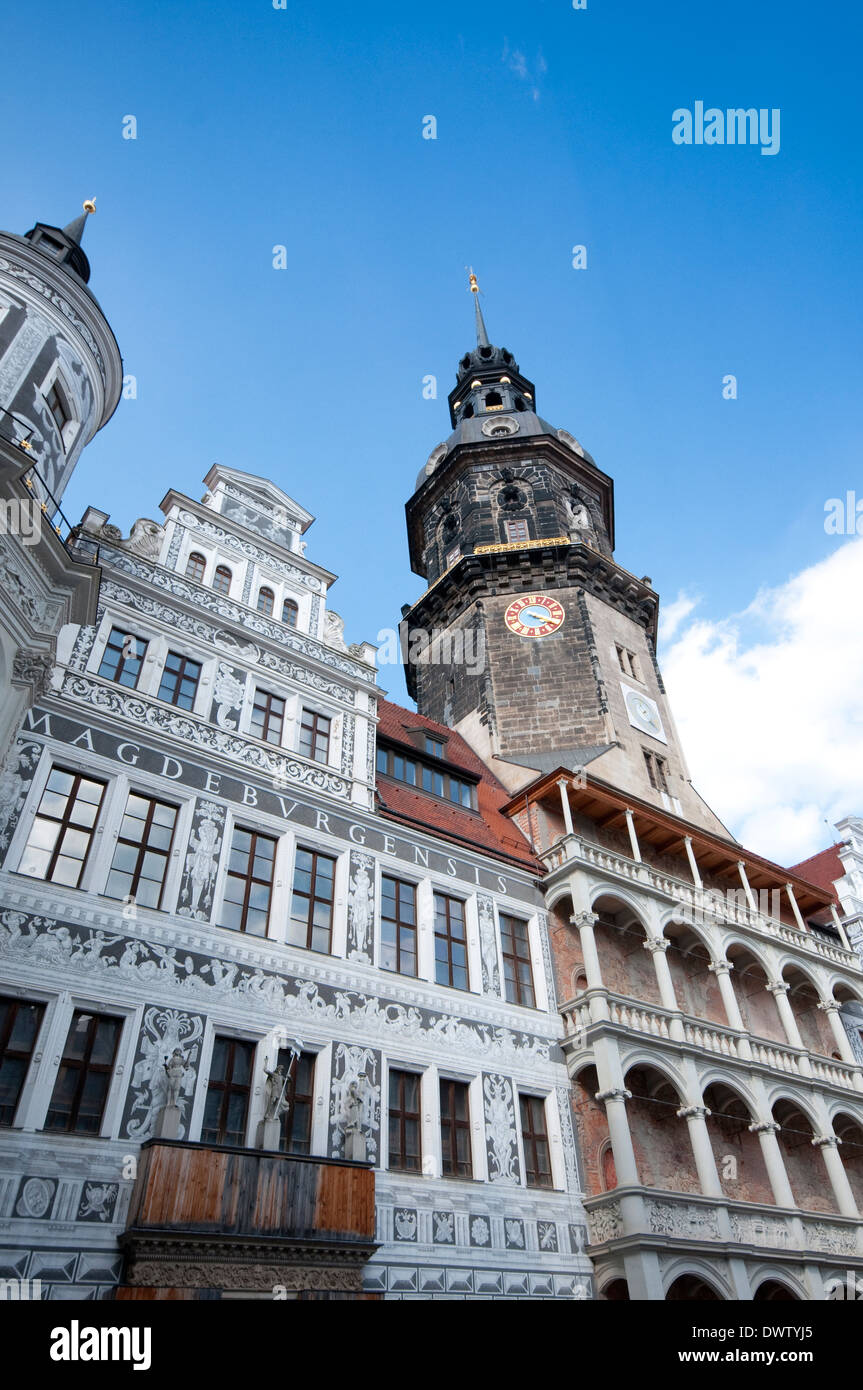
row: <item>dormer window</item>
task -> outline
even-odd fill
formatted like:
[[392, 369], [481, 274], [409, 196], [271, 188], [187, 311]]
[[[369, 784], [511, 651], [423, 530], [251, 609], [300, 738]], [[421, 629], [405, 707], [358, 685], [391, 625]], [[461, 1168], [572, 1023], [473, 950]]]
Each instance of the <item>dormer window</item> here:
[[442, 740], [426, 735], [425, 738], [425, 751], [434, 756], [440, 758], [444, 758], [445, 754], [445, 746]]
[[257, 599], [257, 610], [264, 615], [268, 617], [272, 616], [274, 610], [275, 596], [273, 590], [267, 587], [260, 587]]
[[206, 567], [206, 561], [204, 556], [197, 552], [192, 552], [188, 558], [185, 574], [189, 578], [198, 583], [202, 582]]
[[232, 577], [232, 572], [227, 566], [219, 565], [215, 570], [212, 587], [215, 592], [226, 596], [229, 594]]

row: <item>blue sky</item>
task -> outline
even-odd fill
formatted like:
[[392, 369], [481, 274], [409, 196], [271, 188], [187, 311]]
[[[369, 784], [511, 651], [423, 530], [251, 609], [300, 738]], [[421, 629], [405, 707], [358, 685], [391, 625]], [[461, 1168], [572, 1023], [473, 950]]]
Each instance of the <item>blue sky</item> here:
[[[423, 587], [408, 569], [403, 506], [426, 455], [449, 431], [445, 398], [473, 328], [465, 265], [478, 269], [491, 339], [511, 348], [536, 386], [540, 414], [573, 432], [616, 481], [618, 561], [652, 577], [667, 603], [684, 589], [702, 620], [718, 624], [747, 609], [755, 595], [830, 557], [843, 542], [824, 533], [824, 500], [863, 485], [861, 474], [859, 13], [800, 3], [642, 4], [592, 0], [579, 12], [567, 1], [462, 5], [232, 4], [62, 5], [53, 1], [4, 17], [4, 49], [19, 56], [3, 97], [3, 227], [23, 233], [36, 219], [64, 223], [95, 193], [99, 211], [86, 230], [92, 281], [139, 389], [85, 453], [64, 503], [73, 520], [91, 502], [124, 526], [152, 514], [169, 484], [200, 496], [202, 477], [214, 460], [269, 476], [317, 515], [308, 554], [342, 576], [331, 596], [352, 640], [373, 639]], [[708, 105], [781, 109], [781, 149], [773, 158], [754, 147], [674, 145], [671, 112], [701, 99]], [[571, 268], [572, 245], [588, 246], [587, 270]], [[382, 683], [402, 699], [401, 673], [388, 668]], [[722, 377], [738, 377], [738, 400], [722, 399]], [[422, 399], [422, 378], [437, 375], [438, 400]], [[273, 245], [287, 246], [288, 269], [272, 269]], [[137, 140], [122, 139], [123, 116], [137, 117]], [[437, 140], [422, 139], [422, 118], [436, 116]]]

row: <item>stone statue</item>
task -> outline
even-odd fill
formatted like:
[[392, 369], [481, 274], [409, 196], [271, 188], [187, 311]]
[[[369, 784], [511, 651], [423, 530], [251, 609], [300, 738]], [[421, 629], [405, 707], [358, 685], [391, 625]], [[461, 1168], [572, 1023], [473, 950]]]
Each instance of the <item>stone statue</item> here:
[[290, 1109], [290, 1102], [284, 1098], [288, 1083], [288, 1076], [285, 1072], [284, 1067], [280, 1062], [273, 1070], [265, 1070], [266, 1079], [265, 1122], [279, 1121], [282, 1115]]
[[343, 1127], [346, 1135], [350, 1133], [359, 1133], [361, 1126], [362, 1102], [361, 1077], [351, 1081], [346, 1090], [343, 1109]]
[[166, 1075], [166, 1082], [165, 1105], [171, 1107], [179, 1107], [181, 1092], [187, 1067], [183, 1052], [180, 1048], [175, 1047], [169, 1059], [163, 1064]]

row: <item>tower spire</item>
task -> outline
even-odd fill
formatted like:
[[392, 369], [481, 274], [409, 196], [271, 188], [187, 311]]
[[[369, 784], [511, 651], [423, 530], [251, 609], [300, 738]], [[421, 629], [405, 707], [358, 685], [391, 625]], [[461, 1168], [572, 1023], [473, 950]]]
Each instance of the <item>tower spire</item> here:
[[64, 233], [71, 241], [80, 246], [81, 241], [88, 216], [96, 213], [95, 198], [85, 200], [83, 204], [83, 213], [63, 228]]
[[474, 295], [476, 327], [477, 347], [490, 346], [479, 300], [479, 288], [476, 276], [471, 266], [469, 272], [469, 283], [470, 291]]

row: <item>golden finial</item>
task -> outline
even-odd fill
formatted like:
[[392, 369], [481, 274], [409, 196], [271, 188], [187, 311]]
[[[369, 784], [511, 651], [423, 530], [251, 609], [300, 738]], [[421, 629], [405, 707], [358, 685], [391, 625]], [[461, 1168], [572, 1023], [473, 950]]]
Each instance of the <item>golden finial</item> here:
[[96, 198], [85, 200], [82, 206], [85, 213], [90, 214], [95, 214], [96, 210]]
[[479, 294], [479, 288], [476, 275], [473, 271], [472, 266], [469, 269], [469, 283], [470, 291], [475, 294]]

